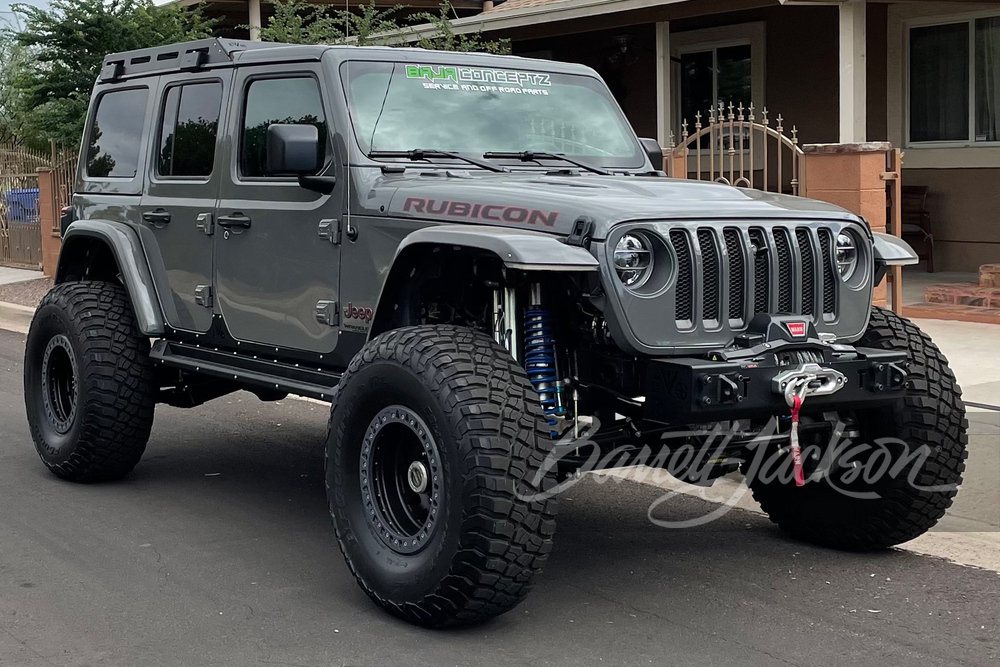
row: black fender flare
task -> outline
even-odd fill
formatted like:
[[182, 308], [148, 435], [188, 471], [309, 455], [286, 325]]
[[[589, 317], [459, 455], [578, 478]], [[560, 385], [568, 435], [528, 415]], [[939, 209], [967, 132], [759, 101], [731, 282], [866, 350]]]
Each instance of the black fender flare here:
[[467, 247], [490, 252], [498, 256], [508, 268], [535, 271], [599, 271], [599, 261], [582, 247], [566, 245], [558, 237], [540, 232], [503, 227], [489, 227], [465, 225], [441, 225], [421, 228], [407, 235], [397, 247], [396, 259], [408, 248], [420, 244], [445, 245]]
[[80, 240], [98, 240], [108, 247], [116, 261], [121, 279], [128, 293], [139, 328], [144, 334], [152, 336], [164, 334], [164, 319], [148, 265], [138, 236], [127, 224], [104, 220], [78, 220], [70, 224], [63, 236], [55, 283], [67, 282], [67, 267], [73, 259], [74, 249]]
[[385, 300], [411, 267], [410, 257], [422, 247], [448, 246], [466, 248], [493, 254], [509, 269], [529, 271], [598, 272], [600, 267], [598, 259], [584, 248], [563, 243], [560, 237], [535, 231], [510, 228], [449, 224], [421, 228], [410, 233], [398, 245], [386, 279], [382, 285], [369, 334], [369, 340], [385, 329], [379, 323], [389, 316], [393, 306]]

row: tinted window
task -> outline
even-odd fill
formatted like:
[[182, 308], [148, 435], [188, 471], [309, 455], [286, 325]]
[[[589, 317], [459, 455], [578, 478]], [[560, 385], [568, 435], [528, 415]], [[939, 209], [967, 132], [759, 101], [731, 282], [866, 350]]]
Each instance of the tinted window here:
[[222, 84], [216, 82], [171, 87], [168, 91], [165, 100], [160, 133], [159, 154], [157, 162], [157, 172], [164, 176], [207, 176], [211, 174], [213, 167], [222, 93]]
[[319, 93], [318, 84], [313, 78], [260, 79], [252, 82], [247, 91], [244, 109], [244, 125], [240, 159], [241, 175], [249, 177], [259, 177], [265, 175], [266, 153], [265, 148], [267, 127], [272, 124], [314, 124], [319, 130], [321, 147], [326, 145], [326, 124]]
[[96, 178], [131, 178], [136, 175], [141, 145], [140, 141], [146, 112], [147, 88], [107, 92], [99, 98], [87, 150], [87, 175]]

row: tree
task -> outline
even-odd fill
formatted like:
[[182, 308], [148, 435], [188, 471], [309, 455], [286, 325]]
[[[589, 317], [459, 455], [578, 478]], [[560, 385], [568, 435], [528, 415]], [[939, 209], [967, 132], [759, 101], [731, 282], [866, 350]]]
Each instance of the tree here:
[[417, 43], [418, 47], [433, 50], [442, 50], [466, 52], [481, 52], [497, 54], [510, 54], [510, 39], [490, 40], [483, 38], [481, 31], [459, 34], [455, 33], [449, 16], [454, 12], [449, 0], [443, 0], [440, 5], [438, 13], [426, 12], [420, 12], [413, 17], [416, 22], [423, 21], [433, 26], [431, 32], [421, 37]]
[[24, 50], [25, 60], [12, 74], [4, 71], [17, 98], [15, 114], [29, 143], [47, 143], [51, 139], [62, 145], [78, 145], [92, 89], [106, 54], [202, 38], [210, 36], [214, 21], [203, 18], [199, 9], [180, 8], [173, 4], [156, 7], [151, 0], [51, 0], [47, 9], [21, 4], [12, 5], [24, 28], [12, 33], [15, 43]]
[[403, 4], [383, 9], [377, 8], [373, 0], [370, 4], [357, 6], [356, 11], [310, 4], [305, 0], [270, 0], [275, 12], [261, 31], [261, 40], [266, 41], [305, 44], [338, 44], [349, 43], [360, 46], [380, 45], [389, 46], [409, 46], [404, 37], [411, 34], [414, 24], [428, 23], [433, 27], [428, 34], [415, 39], [416, 45], [426, 49], [461, 51], [481, 51], [491, 53], [510, 53], [510, 40], [485, 40], [480, 33], [466, 34], [455, 34], [449, 16], [454, 12], [450, 0], [442, 0], [438, 12], [419, 12], [406, 17], [398, 16], [405, 8]]
[[4, 63], [0, 74], [0, 143], [20, 143], [24, 134], [23, 120], [19, 111], [24, 105], [21, 99], [20, 91], [14, 86], [14, 80], [23, 69], [25, 61], [25, 49], [16, 40], [12, 31], [0, 30], [0, 62]]

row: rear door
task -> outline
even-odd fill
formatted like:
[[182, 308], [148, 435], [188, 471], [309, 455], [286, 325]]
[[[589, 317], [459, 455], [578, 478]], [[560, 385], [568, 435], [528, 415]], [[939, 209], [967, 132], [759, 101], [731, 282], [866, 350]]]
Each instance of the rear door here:
[[233, 71], [229, 69], [202, 74], [185, 73], [161, 77], [160, 90], [151, 158], [149, 162], [146, 191], [141, 200], [141, 233], [167, 323], [175, 329], [197, 332], [207, 332], [213, 320], [213, 253], [214, 215], [223, 173], [222, 151], [216, 149], [220, 120], [224, 117]]
[[302, 188], [294, 177], [270, 177], [264, 172], [266, 128], [272, 123], [317, 125], [323, 150], [324, 175], [335, 175], [339, 167], [333, 156], [327, 100], [319, 64], [304, 63], [279, 73], [272, 67], [240, 67], [234, 79], [234, 100], [230, 115], [234, 144], [226, 151], [229, 159], [219, 201], [216, 242], [216, 280], [219, 308], [231, 335], [238, 340], [321, 353], [331, 352], [337, 344], [339, 325], [338, 291], [339, 269], [339, 246], [334, 243], [337, 226], [344, 204], [345, 177], [340, 176], [332, 193], [323, 194]]

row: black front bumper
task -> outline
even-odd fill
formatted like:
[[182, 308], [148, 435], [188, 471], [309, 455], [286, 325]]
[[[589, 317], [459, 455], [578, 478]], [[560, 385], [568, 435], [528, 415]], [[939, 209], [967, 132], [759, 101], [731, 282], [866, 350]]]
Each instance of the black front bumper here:
[[807, 396], [802, 411], [861, 409], [890, 403], [901, 398], [906, 392], [908, 363], [905, 352], [838, 345], [809, 337], [799, 341], [773, 336], [755, 336], [739, 341], [731, 347], [711, 353], [702, 358], [669, 358], [650, 360], [645, 369], [643, 419], [672, 424], [691, 424], [788, 414], [790, 409], [782, 393], [777, 392], [773, 382], [776, 375], [795, 367], [800, 362], [810, 362], [841, 372], [847, 381], [836, 393], [822, 396]]

